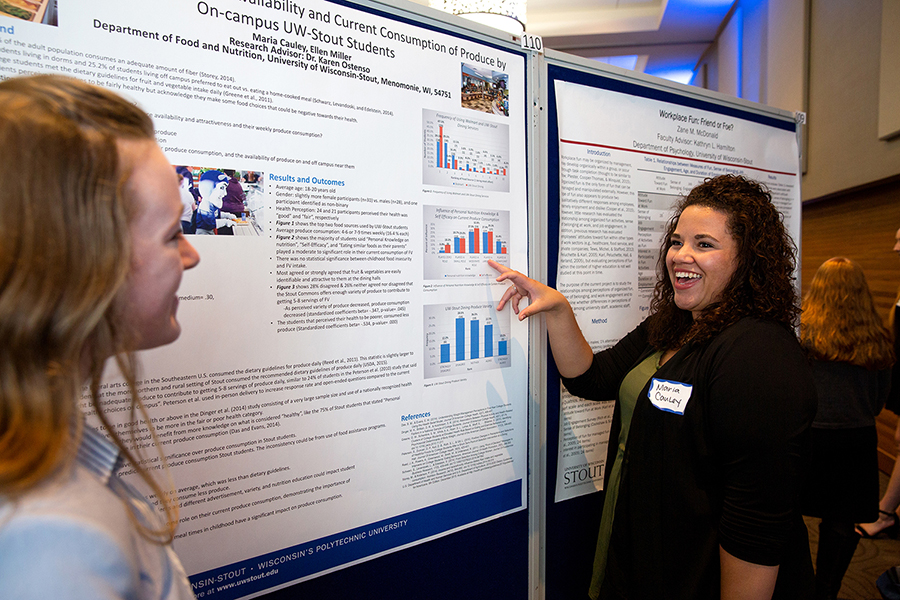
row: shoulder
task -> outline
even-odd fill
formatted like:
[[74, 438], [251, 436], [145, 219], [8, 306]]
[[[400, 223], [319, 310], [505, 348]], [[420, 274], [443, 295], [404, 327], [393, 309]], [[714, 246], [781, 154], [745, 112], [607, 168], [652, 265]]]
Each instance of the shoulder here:
[[711, 360], [732, 363], [738, 369], [743, 364], [768, 371], [779, 371], [785, 368], [803, 365], [803, 371], [809, 371], [809, 362], [793, 330], [779, 323], [755, 318], [744, 318], [724, 330], [709, 342], [703, 353]]
[[713, 339], [713, 344], [745, 343], [751, 341], [761, 341], [783, 345], [790, 348], [795, 348], [802, 354], [795, 332], [782, 324], [774, 321], [750, 317], [745, 317], [722, 331], [719, 335]]
[[96, 523], [109, 527], [113, 527], [120, 523], [130, 522], [126, 509], [121, 499], [93, 474], [81, 465], [75, 464], [69, 471], [39, 487], [17, 502], [15, 513], [16, 517], [66, 519], [75, 520], [82, 524]]
[[775, 452], [791, 452], [792, 445], [798, 442], [812, 423], [816, 413], [818, 402], [817, 390], [809, 362], [793, 332], [781, 324], [745, 318], [726, 330], [711, 342], [701, 361], [700, 378], [706, 402], [708, 422], [717, 447], [734, 456], [746, 456], [748, 452], [768, 453]]
[[123, 502], [84, 468], [76, 466], [64, 480], [51, 482], [13, 503], [4, 501], [0, 507], [0, 591], [0, 597], [32, 598], [45, 597], [89, 598], [102, 587], [110, 587], [123, 592], [131, 588], [137, 572], [136, 565], [131, 561], [132, 527]]
[[810, 364], [793, 331], [780, 323], [752, 318], [745, 318], [726, 329], [710, 342], [704, 353], [703, 361], [707, 380], [721, 390], [727, 390], [733, 398], [754, 398], [754, 404], [769, 404], [779, 406], [803, 406], [806, 412], [815, 410], [816, 392]]
[[32, 536], [47, 537], [47, 532], [55, 531], [66, 532], [71, 535], [102, 536], [126, 546], [130, 538], [133, 526], [124, 502], [95, 476], [82, 466], [76, 464], [68, 474], [47, 483], [13, 503], [4, 503], [4, 510], [8, 518], [0, 520], [0, 544], [9, 542], [15, 536], [27, 531]]

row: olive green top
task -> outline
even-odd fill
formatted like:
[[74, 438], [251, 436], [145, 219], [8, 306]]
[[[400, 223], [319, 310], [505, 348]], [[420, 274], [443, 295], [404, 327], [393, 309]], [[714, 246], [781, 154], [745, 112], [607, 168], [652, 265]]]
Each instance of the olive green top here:
[[616, 454], [610, 475], [603, 506], [589, 595], [594, 600], [598, 598], [604, 577], [614, 514], [621, 478], [624, 455], [633, 412], [639, 395], [649, 380], [659, 367], [662, 351], [650, 355], [627, 374], [620, 385], [618, 398], [620, 417], [620, 428]]

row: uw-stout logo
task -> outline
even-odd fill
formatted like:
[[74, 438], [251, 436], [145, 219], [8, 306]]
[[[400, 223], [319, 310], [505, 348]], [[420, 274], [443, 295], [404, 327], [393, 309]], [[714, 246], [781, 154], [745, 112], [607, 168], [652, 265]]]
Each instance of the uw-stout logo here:
[[652, 404], [659, 409], [668, 412], [683, 415], [692, 393], [692, 385], [683, 383], [654, 378], [652, 378], [650, 387], [648, 392], [648, 396]]

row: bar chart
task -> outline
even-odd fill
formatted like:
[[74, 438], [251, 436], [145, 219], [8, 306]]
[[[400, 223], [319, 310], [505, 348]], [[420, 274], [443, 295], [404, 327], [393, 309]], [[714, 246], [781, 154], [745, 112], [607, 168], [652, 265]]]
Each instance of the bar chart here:
[[489, 258], [509, 267], [509, 211], [473, 208], [423, 205], [424, 257], [424, 278], [430, 280], [448, 280], [462, 278], [473, 278], [496, 277], [496, 273], [486, 264]]
[[479, 371], [507, 367], [511, 365], [509, 342], [509, 311], [497, 314], [494, 303], [476, 303], [472, 304], [444, 304], [424, 306], [425, 340], [425, 378], [464, 374]]
[[493, 229], [481, 227], [476, 223], [463, 227], [463, 232], [455, 232], [452, 239], [446, 239], [439, 247], [439, 254], [492, 254], [503, 255], [507, 254], [507, 245], [499, 236], [495, 239]]
[[476, 118], [423, 109], [423, 184], [491, 191], [509, 192], [509, 125]]

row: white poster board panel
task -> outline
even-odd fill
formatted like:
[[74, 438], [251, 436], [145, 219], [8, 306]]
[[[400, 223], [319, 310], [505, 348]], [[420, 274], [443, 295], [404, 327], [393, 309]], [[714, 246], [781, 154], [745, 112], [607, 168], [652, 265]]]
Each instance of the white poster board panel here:
[[[656, 276], [656, 266], [663, 234], [675, 201], [706, 178], [726, 173], [741, 174], [767, 185], [793, 239], [799, 242], [800, 222], [800, 184], [797, 141], [793, 128], [780, 128], [754, 118], [751, 113], [733, 109], [725, 113], [696, 106], [669, 93], [666, 100], [564, 81], [555, 81], [559, 139], [560, 221], [557, 287], [570, 301], [583, 333], [595, 352], [612, 346], [647, 316]], [[574, 398], [562, 388], [557, 479], [555, 498], [557, 502], [602, 489], [613, 402], [595, 403]]]
[[[252, 595], [525, 508], [527, 460], [527, 327], [493, 309], [506, 286], [496, 284], [485, 263], [490, 257], [527, 272], [525, 53], [415, 23], [374, 6], [286, 0], [130, 3], [96, 0], [60, 3], [55, 23], [41, 25], [0, 16], [0, 73], [5, 77], [31, 72], [61, 72], [117, 90], [153, 115], [159, 143], [173, 164], [189, 167], [196, 179], [206, 170], [234, 169], [247, 199], [231, 235], [191, 235], [202, 262], [183, 277], [178, 314], [184, 333], [174, 345], [143, 354], [141, 391], [164, 447], [181, 500], [181, 523], [175, 544], [199, 597], [234, 598]], [[121, 381], [112, 373], [103, 392], [117, 422], [127, 421]]]

